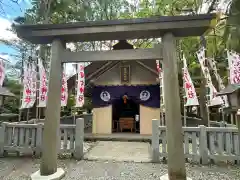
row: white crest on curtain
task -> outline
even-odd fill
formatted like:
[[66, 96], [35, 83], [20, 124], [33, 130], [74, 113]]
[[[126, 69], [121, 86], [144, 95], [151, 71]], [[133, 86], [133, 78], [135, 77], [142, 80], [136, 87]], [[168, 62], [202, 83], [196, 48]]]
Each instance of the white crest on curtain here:
[[186, 96], [186, 101], [185, 106], [195, 106], [199, 105], [198, 99], [196, 93], [195, 88], [189, 73], [186, 60], [185, 56], [183, 54], [183, 65], [184, 63], [183, 70], [183, 76], [184, 88]]
[[216, 96], [216, 89], [213, 85], [210, 74], [208, 67], [206, 66], [205, 49], [203, 46], [202, 48], [198, 49], [200, 50], [196, 52], [201, 68], [201, 69], [206, 80], [206, 84], [209, 89], [209, 94], [207, 95], [208, 101], [208, 106], [222, 105], [224, 103], [221, 97], [220, 96]]
[[75, 107], [82, 107], [84, 104], [84, 98], [85, 84], [85, 80], [84, 67], [84, 63], [81, 63], [77, 64], [77, 86], [76, 101]]
[[42, 61], [39, 57], [38, 61], [39, 73], [40, 77], [39, 90], [39, 94], [38, 107], [46, 107], [47, 97], [48, 87], [48, 83], [46, 71], [44, 67], [43, 66]]

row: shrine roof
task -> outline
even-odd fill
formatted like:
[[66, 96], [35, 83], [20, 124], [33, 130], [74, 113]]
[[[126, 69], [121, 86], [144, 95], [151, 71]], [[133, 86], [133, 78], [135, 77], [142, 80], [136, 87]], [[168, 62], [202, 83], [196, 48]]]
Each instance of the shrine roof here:
[[238, 84], [228, 84], [226, 88], [222, 90], [218, 93], [217, 92], [217, 96], [228, 95], [226, 94], [231, 94], [240, 89], [240, 85]]
[[[120, 62], [118, 61], [111, 62], [107, 61], [102, 61], [100, 62], [93, 62], [87, 66], [86, 65], [84, 72], [85, 70], [85, 83], [87, 91], [91, 88], [93, 84], [91, 81], [100, 76], [117, 64]], [[139, 61], [150, 68], [155, 70], [157, 74], [156, 64], [155, 60], [150, 61], [146, 61], [142, 60], [143, 61]], [[76, 79], [76, 74], [72, 76], [67, 80], [68, 88], [68, 89], [72, 89], [75, 85]], [[105, 67], [103, 68], [101, 70], [101, 67]], [[91, 95], [86, 95], [89, 96]], [[88, 93], [90, 93], [89, 91]]]
[[121, 39], [135, 39], [152, 38], [161, 37], [164, 33], [169, 32], [173, 33], [176, 37], [199, 36], [201, 35], [214, 25], [214, 23], [217, 18], [217, 14], [203, 14], [199, 15], [175, 16], [160, 16], [148, 18], [130, 19], [109, 20], [95, 21], [80, 22], [76, 22], [61, 24], [46, 24], [24, 25], [14, 25], [18, 36], [23, 39], [35, 44], [46, 44], [50, 43], [57, 38], [67, 42], [90, 41], [110, 40]]

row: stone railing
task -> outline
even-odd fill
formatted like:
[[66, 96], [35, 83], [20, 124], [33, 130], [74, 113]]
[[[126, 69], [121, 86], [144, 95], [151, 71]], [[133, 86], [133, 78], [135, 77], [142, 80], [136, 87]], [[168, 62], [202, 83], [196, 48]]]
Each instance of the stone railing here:
[[[0, 155], [5, 157], [8, 153], [27, 154], [34, 154], [39, 157], [41, 154], [42, 141], [43, 133], [44, 129], [42, 124], [29, 124], [9, 123], [3, 122], [0, 131]], [[76, 124], [69, 125], [65, 125], [61, 124], [59, 130], [58, 149], [59, 154], [65, 153], [69, 153], [75, 157], [75, 158], [80, 159], [83, 155], [84, 128], [84, 119], [79, 117], [76, 121]]]
[[[70, 125], [71, 124], [75, 124], [75, 120], [78, 118], [83, 118], [84, 120], [84, 127], [87, 128], [91, 127], [92, 125], [92, 116], [94, 115], [90, 114], [82, 114], [80, 115], [76, 115], [75, 117], [73, 116], [64, 116], [60, 118], [60, 123], [61, 125], [66, 124]], [[36, 120], [37, 119], [32, 119], [28, 121], [24, 121], [16, 122], [14, 123], [23, 124], [33, 124], [44, 123], [44, 119], [40, 119]]]
[[[203, 125], [203, 120], [201, 119], [200, 118], [187, 116], [186, 119], [186, 124], [187, 122], [186, 126], [189, 127], [198, 127], [199, 125]], [[210, 126], [213, 127], [236, 127], [236, 125], [234, 124], [229, 124], [225, 122], [222, 121], [218, 122], [220, 121], [210, 121]], [[160, 126], [164, 126], [166, 125], [165, 118], [162, 118], [160, 121]], [[184, 118], [182, 115], [182, 122], [184, 125]]]
[[[202, 125], [198, 127], [182, 127], [183, 133], [183, 139], [184, 153], [187, 160], [204, 164], [207, 164], [211, 162], [216, 162], [227, 161], [235, 163], [240, 163], [240, 148], [238, 132], [237, 128], [231, 127], [206, 127]], [[159, 162], [161, 158], [167, 158], [167, 149], [166, 126], [159, 126], [160, 123], [159, 120], [153, 120], [152, 123], [152, 149], [151, 147], [152, 153], [152, 157], [154, 162]]]
[[231, 127], [236, 128], [238, 127], [234, 124], [229, 124], [225, 122], [221, 121], [221, 122], [214, 121], [210, 121], [210, 126], [213, 127]]

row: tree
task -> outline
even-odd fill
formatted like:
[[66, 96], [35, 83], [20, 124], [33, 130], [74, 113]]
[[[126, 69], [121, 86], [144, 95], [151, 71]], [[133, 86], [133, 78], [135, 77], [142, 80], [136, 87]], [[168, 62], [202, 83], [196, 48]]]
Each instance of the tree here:
[[229, 3], [228, 18], [226, 24], [225, 32], [223, 38], [224, 36], [224, 42], [226, 43], [226, 47], [230, 49], [232, 49], [240, 53], [240, 43], [239, 39], [240, 37], [240, 33], [238, 29], [240, 28], [240, 18], [239, 20], [240, 14], [240, 2], [236, 0], [232, 0], [232, 3]]
[[13, 80], [6, 78], [4, 82], [4, 87], [5, 87], [14, 94], [15, 94], [15, 95], [14, 99], [13, 97], [8, 97], [10, 98], [6, 97], [4, 100], [4, 102], [3, 107], [9, 111], [9, 112], [18, 114], [19, 112], [20, 100], [21, 96], [22, 86], [17, 80]]

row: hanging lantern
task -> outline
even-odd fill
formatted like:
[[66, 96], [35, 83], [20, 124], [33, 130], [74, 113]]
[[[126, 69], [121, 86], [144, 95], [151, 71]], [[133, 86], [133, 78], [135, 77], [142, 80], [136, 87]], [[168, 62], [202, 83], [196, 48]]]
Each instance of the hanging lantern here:
[[124, 94], [123, 99], [125, 105], [127, 103], [127, 99], [128, 99], [127, 95], [125, 95]]

